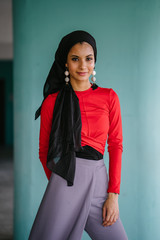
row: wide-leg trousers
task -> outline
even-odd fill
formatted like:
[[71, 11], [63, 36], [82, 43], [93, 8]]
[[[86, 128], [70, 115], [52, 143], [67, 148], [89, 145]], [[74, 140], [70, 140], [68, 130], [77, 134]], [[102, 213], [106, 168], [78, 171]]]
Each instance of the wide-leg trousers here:
[[87, 232], [92, 240], [126, 240], [128, 239], [120, 218], [111, 226], [104, 227], [102, 224], [102, 208], [107, 196], [108, 179], [106, 166], [103, 159], [97, 161], [95, 160], [90, 160], [76, 157], [76, 166], [74, 184], [73, 186], [67, 186], [66, 180], [54, 173], [52, 174], [40, 205], [29, 236], [29, 240], [81, 240], [84, 229]]

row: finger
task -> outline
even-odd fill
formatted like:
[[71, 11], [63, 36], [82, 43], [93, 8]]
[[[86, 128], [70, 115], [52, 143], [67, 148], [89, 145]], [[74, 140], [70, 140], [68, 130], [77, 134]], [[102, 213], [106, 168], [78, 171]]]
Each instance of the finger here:
[[114, 218], [116, 219], [116, 222], [119, 217], [119, 213], [118, 210], [115, 214]]
[[112, 223], [111, 221], [106, 222], [108, 221], [103, 222], [103, 226], [109, 226], [113, 225], [116, 221], [113, 219]]
[[110, 222], [113, 222], [114, 220], [115, 214], [112, 214], [110, 217]]
[[103, 222], [105, 220], [106, 216], [106, 209], [107, 208], [103, 207]]
[[109, 226], [115, 223], [117, 219], [116, 215], [113, 214], [109, 217], [111, 218], [107, 221], [106, 219], [103, 223], [103, 226]]
[[107, 212], [106, 221], [109, 222], [113, 213], [110, 211]]
[[118, 219], [118, 215], [115, 215], [114, 220], [115, 223]]
[[106, 222], [106, 223], [102, 225], [105, 227], [110, 226], [114, 223], [110, 222]]
[[107, 220], [107, 217], [106, 217], [102, 224], [102, 225], [106, 225], [106, 226], [111, 224], [112, 222], [109, 220], [111, 219]]

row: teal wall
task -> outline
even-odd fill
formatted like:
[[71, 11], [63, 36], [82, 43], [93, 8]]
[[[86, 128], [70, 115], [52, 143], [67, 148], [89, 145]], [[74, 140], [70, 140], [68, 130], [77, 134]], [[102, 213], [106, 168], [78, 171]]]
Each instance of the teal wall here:
[[[41, 102], [43, 85], [54, 59], [54, 54], [61, 37], [70, 32], [77, 29], [83, 29], [90, 32], [96, 38], [98, 49], [98, 60], [96, 66], [97, 85], [104, 87], [111, 87], [118, 93], [121, 105], [123, 128], [124, 144], [121, 192], [119, 199], [120, 213], [123, 224], [130, 240], [142, 240], [159, 239], [160, 205], [160, 180], [159, 173], [160, 163], [159, 159], [160, 153], [159, 127], [160, 117], [159, 107], [160, 97], [159, 91], [160, 87], [160, 70], [159, 66], [160, 60], [160, 50], [159, 46], [160, 38], [160, 1], [154, 0], [130, 1], [132, 0], [96, 1], [91, 0], [73, 1], [35, 1], [13, 0], [14, 38], [14, 109], [14, 164], [15, 184], [14, 207], [14, 239], [19, 240], [27, 238], [35, 216], [46, 187], [47, 181], [38, 157], [39, 119], [34, 122], [34, 114]], [[85, 232], [82, 240], [90, 239]], [[106, 151], [105, 160], [107, 166], [108, 156]]]
[[13, 144], [13, 61], [11, 60], [0, 60], [0, 78], [3, 79], [4, 79], [5, 83], [5, 145], [10, 146], [14, 145]]
[[160, 142], [159, 138], [160, 130], [160, 49], [159, 45], [160, 41], [160, 1], [142, 1], [140, 8], [144, 10], [140, 12], [138, 16], [139, 22], [139, 27], [137, 31], [137, 39], [140, 51], [139, 53], [137, 69], [138, 73], [138, 82], [139, 80], [137, 99], [139, 104], [137, 105], [138, 121], [138, 161], [139, 165], [138, 172], [138, 182], [139, 182], [137, 190], [138, 194], [138, 208], [139, 216], [138, 214], [139, 226], [138, 233], [139, 239], [160, 239], [159, 227], [160, 219], [160, 176], [159, 172], [160, 166]]

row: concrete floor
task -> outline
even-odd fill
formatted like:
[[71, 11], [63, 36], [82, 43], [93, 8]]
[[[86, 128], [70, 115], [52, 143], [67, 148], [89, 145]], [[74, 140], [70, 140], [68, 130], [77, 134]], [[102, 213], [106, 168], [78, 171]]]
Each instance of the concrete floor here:
[[13, 238], [13, 149], [9, 147], [8, 148], [4, 147], [0, 147], [0, 240], [12, 240]]

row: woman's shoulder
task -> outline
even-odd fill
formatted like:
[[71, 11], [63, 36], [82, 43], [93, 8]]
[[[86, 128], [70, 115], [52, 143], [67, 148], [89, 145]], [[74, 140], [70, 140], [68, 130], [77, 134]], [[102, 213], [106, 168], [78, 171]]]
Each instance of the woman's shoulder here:
[[117, 98], [118, 96], [115, 90], [111, 89], [113, 88], [98, 87], [99, 93], [101, 94], [105, 94], [107, 96], [111, 98]]
[[111, 88], [105, 88], [99, 87], [99, 91], [101, 96], [103, 97], [101, 98], [106, 100], [105, 101], [107, 105], [110, 110], [116, 109], [120, 109], [120, 103], [118, 95], [115, 90], [114, 90]]
[[50, 94], [44, 99], [42, 106], [42, 108], [47, 108], [47, 109], [51, 107], [54, 107], [55, 103], [58, 93], [58, 92]]

